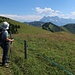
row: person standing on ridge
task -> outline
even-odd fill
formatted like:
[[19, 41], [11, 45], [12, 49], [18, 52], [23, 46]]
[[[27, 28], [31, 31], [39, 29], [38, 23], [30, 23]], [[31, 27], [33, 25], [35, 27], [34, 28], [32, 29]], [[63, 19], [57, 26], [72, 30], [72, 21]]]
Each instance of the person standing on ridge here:
[[14, 40], [15, 39], [11, 39], [7, 36], [10, 36], [8, 35], [9, 23], [5, 21], [6, 22], [3, 22], [1, 27], [3, 32], [2, 37], [3, 42], [2, 42], [1, 46], [3, 50], [2, 62], [2, 66], [8, 67], [7, 61], [8, 59], [8, 54], [9, 46], [9, 42], [13, 42]]

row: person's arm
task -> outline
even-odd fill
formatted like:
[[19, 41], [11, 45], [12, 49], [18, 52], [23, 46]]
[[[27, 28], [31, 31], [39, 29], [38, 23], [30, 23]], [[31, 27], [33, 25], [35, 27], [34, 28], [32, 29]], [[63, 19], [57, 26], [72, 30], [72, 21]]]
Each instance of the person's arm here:
[[15, 41], [13, 40], [15, 39], [10, 39], [8, 36], [8, 31], [5, 31], [4, 36], [5, 34], [6, 41], [11, 42]]
[[13, 39], [9, 39], [7, 36], [6, 41], [13, 42], [15, 40]]

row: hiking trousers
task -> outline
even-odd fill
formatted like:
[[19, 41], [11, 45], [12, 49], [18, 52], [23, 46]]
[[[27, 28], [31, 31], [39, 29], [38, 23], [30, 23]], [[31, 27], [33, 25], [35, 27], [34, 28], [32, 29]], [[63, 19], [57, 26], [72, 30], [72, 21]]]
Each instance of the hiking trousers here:
[[1, 46], [3, 50], [2, 63], [2, 65], [5, 65], [6, 61], [7, 63], [8, 58], [8, 54], [9, 46], [9, 42], [5, 42], [7, 43], [2, 44], [2, 46]]

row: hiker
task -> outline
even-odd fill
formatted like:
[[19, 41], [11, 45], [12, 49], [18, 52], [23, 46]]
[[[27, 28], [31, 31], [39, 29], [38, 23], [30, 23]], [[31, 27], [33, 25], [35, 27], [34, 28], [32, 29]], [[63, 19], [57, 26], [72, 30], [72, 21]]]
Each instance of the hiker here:
[[2, 35], [3, 42], [2, 42], [1, 46], [3, 50], [2, 62], [2, 66], [8, 67], [7, 61], [8, 59], [8, 54], [9, 46], [9, 42], [13, 42], [14, 40], [15, 39], [10, 39], [8, 36], [9, 23], [5, 21], [6, 22], [3, 22], [1, 27], [3, 32]]

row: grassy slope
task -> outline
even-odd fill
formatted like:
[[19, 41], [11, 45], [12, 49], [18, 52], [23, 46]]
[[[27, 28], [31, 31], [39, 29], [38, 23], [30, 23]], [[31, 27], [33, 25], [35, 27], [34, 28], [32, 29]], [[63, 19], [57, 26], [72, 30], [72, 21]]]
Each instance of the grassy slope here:
[[[13, 44], [12, 46], [11, 44], [12, 50], [12, 54], [10, 55], [9, 53], [10, 58], [12, 62], [10, 64], [10, 68], [6, 69], [7, 68], [0, 67], [0, 73], [1, 73], [0, 75], [68, 75], [67, 73], [60, 69], [56, 66], [47, 60], [44, 59], [44, 55], [45, 57], [49, 57], [52, 60], [60, 65], [64, 68], [65, 68], [74, 74], [75, 74], [75, 46], [75, 35], [63, 32], [54, 33], [48, 32], [38, 28], [32, 26], [26, 25], [25, 24], [11, 21], [12, 23], [16, 24], [20, 24], [21, 26], [21, 28], [19, 30], [19, 34], [17, 34], [13, 35], [15, 39], [14, 43]], [[24, 59], [24, 49], [23, 40], [26, 40], [27, 42], [27, 55], [28, 55], [27, 59]], [[0, 54], [1, 56], [1, 51]]]
[[66, 32], [67, 32], [71, 33], [68, 29], [62, 26], [59, 26]]

